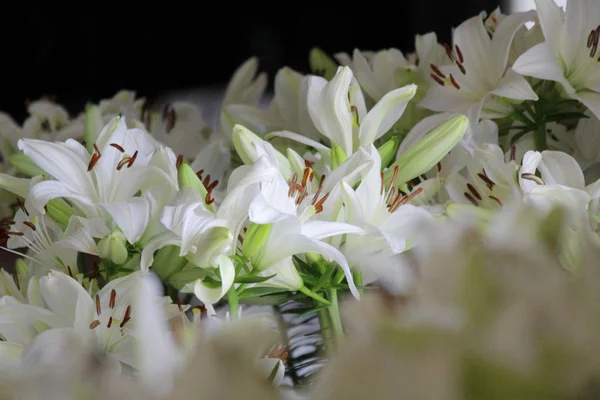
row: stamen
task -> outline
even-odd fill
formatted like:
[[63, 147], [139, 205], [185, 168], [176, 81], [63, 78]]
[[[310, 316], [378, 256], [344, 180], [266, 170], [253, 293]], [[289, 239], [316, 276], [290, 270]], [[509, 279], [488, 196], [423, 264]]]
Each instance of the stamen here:
[[176, 169], [179, 169], [181, 166], [183, 162], [183, 156], [184, 155], [180, 154], [177, 156], [176, 163]]
[[465, 192], [464, 195], [473, 205], [478, 206], [478, 204], [477, 202], [469, 193]]
[[20, 199], [18, 199], [16, 200], [17, 204], [24, 213], [29, 217], [29, 214], [25, 206], [23, 201]]
[[434, 64], [430, 64], [430, 67], [436, 75], [443, 79], [446, 79], [446, 75], [436, 66]]
[[477, 191], [474, 186], [469, 183], [467, 183], [467, 187], [470, 192], [479, 200], [482, 200], [482, 198], [480, 194]]
[[406, 204], [413, 200], [416, 196], [423, 192], [425, 190], [421, 187], [420, 187], [409, 194], [405, 196], [400, 200], [399, 205], [395, 208], [397, 208], [401, 205]]
[[109, 307], [110, 309], [114, 309], [115, 305], [116, 297], [116, 290], [114, 289], [112, 289], [110, 295], [109, 303]]
[[314, 194], [313, 199], [311, 202], [311, 205], [315, 205], [316, 202], [322, 190], [323, 184], [325, 180], [326, 176], [327, 175], [322, 175], [318, 189], [316, 193]]
[[27, 226], [34, 231], [36, 230], [36, 228], [34, 224], [28, 221], [24, 221], [23, 224]]
[[90, 161], [88, 165], [87, 170], [89, 172], [92, 170], [99, 160], [101, 156], [99, 153], [94, 153], [91, 157]]
[[178, 297], [177, 296], [176, 300], [178, 308], [181, 314], [183, 311], [183, 309], [180, 298]]
[[95, 320], [91, 322], [89, 326], [89, 329], [93, 330], [94, 329], [100, 325], [102, 323], [98, 320]]
[[441, 162], [438, 162], [437, 165], [437, 171], [438, 173], [441, 172], [442, 166]]
[[305, 159], [304, 161], [306, 169], [307, 168], [312, 168], [312, 162], [309, 162], [311, 161]]
[[380, 173], [381, 180], [380, 195], [383, 195], [384, 193], [385, 186], [384, 177], [384, 173], [382, 170]]
[[113, 320], [112, 316], [111, 316], [108, 321], [107, 326], [107, 328], [111, 328]]
[[204, 169], [199, 170], [196, 174], [196, 175], [201, 182], [202, 180], [202, 176], [204, 172]]
[[464, 60], [462, 52], [460, 49], [461, 48], [457, 45], [455, 45], [456, 55], [457, 53], [458, 57], [460, 63], [464, 63]]
[[67, 266], [68, 275], [72, 278], [74, 277], [73, 274], [72, 270], [70, 266]]
[[495, 183], [485, 174], [485, 170], [483, 170], [483, 173], [477, 173], [477, 176], [487, 184], [488, 189], [492, 190], [492, 189], [495, 185]]
[[532, 181], [540, 185], [544, 185], [545, 184], [543, 180], [535, 175], [531, 173], [523, 173], [522, 175], [521, 173], [521, 178], [527, 180]]
[[288, 197], [292, 197], [294, 194], [295, 193], [298, 176], [297, 173], [294, 173], [292, 178], [289, 183]]
[[456, 65], [460, 70], [463, 75], [466, 75], [466, 71], [467, 72], [464, 66], [461, 62], [457, 61], [456, 60]]
[[431, 75], [430, 73], [431, 78], [437, 82], [440, 86], [445, 86], [445, 82], [438, 76], [432, 73]]
[[401, 192], [397, 193], [392, 202], [388, 204], [388, 210], [390, 213], [397, 208], [403, 196]]
[[12, 231], [11, 231], [4, 232], [5, 235], [10, 236], [24, 236], [24, 233], [22, 232]]
[[243, 238], [240, 233], [239, 235], [238, 233], [238, 241], [241, 242], [239, 243], [243, 245]]
[[[128, 305], [125, 311], [125, 313], [123, 319], [123, 320], [119, 326], [121, 327], [119, 328], [123, 328], [126, 323], [131, 319], [131, 305]], [[181, 311], [181, 306], [180, 309]]]
[[358, 111], [356, 106], [352, 105], [350, 108], [350, 110], [353, 115], [354, 116], [356, 125], [360, 125], [359, 116]]
[[390, 192], [395, 185], [395, 182], [397, 178], [399, 170], [399, 166], [395, 165], [393, 173], [388, 190]]
[[115, 143], [111, 143], [110, 146], [115, 148], [122, 153], [126, 152], [125, 151], [123, 147]]
[[136, 150], [130, 160], [127, 166], [127, 168], [130, 168], [134, 163], [136, 159], [138, 154], [138, 150]]
[[101, 314], [101, 306], [100, 299], [98, 294], [97, 293], [95, 297], [96, 307], [96, 312], [99, 317]]
[[96, 143], [95, 144], [94, 142], [93, 147], [96, 153], [99, 153], [97, 154], [101, 155], [101, 152], [100, 152], [98, 147]]
[[450, 80], [453, 86], [458, 90], [460, 90], [460, 86], [455, 79], [451, 73], [450, 75]]
[[495, 201], [501, 206], [504, 204], [500, 201], [500, 199], [495, 196], [489, 195], [491, 196], [487, 196], [491, 199]]
[[165, 119], [166, 125], [165, 124], [166, 133], [170, 133], [170, 132], [174, 127], [176, 123], [176, 115], [175, 111], [170, 104], [166, 104], [163, 110], [162, 117], [164, 121]]
[[301, 182], [301, 186], [304, 187], [306, 186], [308, 178], [310, 173], [310, 169], [308, 167], [304, 169], [303, 177]]
[[455, 58], [454, 58], [452, 50], [450, 46], [446, 43], [444, 43], [444, 46], [446, 53], [450, 60], [454, 61]]
[[323, 204], [327, 199], [329, 197], [329, 193], [326, 193], [322, 199], [318, 201], [315, 205], [316, 213], [319, 213], [323, 211]]
[[204, 187], [206, 188], [210, 182], [211, 178], [210, 174], [208, 174], [203, 181], [203, 183], [202, 181]]
[[314, 170], [312, 171], [311, 172], [309, 176], [309, 181], [312, 182], [314, 178]]

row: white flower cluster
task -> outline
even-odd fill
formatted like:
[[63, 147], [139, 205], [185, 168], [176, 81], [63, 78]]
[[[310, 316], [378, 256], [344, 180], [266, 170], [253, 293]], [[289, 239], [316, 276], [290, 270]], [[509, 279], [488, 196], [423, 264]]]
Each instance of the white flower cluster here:
[[[336, 54], [332, 59], [317, 48], [310, 53], [311, 74], [305, 75], [286, 67], [277, 72], [270, 106], [260, 108], [268, 80], [251, 58], [233, 73], [213, 127], [195, 104], [175, 102], [160, 108], [126, 90], [89, 106], [75, 119], [49, 98], [31, 102], [23, 126], [0, 113], [0, 189], [3, 249], [21, 255], [12, 273], [0, 271], [0, 399], [346, 398], [476, 398], [574, 396], [597, 392], [600, 364], [583, 354], [600, 342], [596, 328], [598, 278], [592, 261], [600, 242], [600, 1], [571, 0], [565, 12], [549, 0], [537, 0], [537, 11], [505, 15], [498, 10], [472, 17], [454, 29], [451, 44], [439, 44], [435, 32], [415, 36], [415, 52], [406, 55], [397, 49]], [[331, 361], [307, 394], [301, 384], [291, 392], [285, 374], [299, 369], [292, 361], [299, 347], [285, 330], [289, 324], [279, 312], [241, 313], [243, 304], [280, 307], [291, 302], [302, 304], [302, 315], [317, 315], [324, 352]], [[340, 312], [340, 299], [349, 294], [351, 304], [349, 313]], [[221, 304], [228, 306], [227, 316], [218, 316]]]

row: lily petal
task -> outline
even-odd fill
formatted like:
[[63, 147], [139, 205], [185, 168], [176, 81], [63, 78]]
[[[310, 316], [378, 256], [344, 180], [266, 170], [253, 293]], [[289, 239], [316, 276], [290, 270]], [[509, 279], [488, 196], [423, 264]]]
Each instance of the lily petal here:
[[122, 231], [129, 243], [133, 244], [138, 241], [148, 225], [150, 217], [150, 203], [145, 199], [140, 197], [136, 197], [124, 202], [106, 203], [100, 204], [111, 216], [116, 224]]

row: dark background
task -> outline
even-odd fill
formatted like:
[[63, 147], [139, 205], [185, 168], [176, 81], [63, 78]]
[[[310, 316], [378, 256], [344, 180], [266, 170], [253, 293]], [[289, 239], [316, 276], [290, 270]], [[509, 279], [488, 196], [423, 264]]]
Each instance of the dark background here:
[[483, 10], [490, 12], [498, 5], [498, 0], [467, 0], [455, 1], [417, 0], [377, 4], [367, 1], [354, 3], [350, 2], [335, 3], [338, 14], [319, 9], [320, 3], [280, 3], [270, 9], [287, 11], [279, 14], [235, 12], [236, 3], [228, 3], [229, 9], [217, 11], [185, 6], [173, 2], [149, 3], [131, 11], [99, 2], [81, 2], [65, 11], [52, 1], [27, 4], [24, 10], [4, 13], [1, 31], [5, 53], [2, 60], [3, 89], [0, 93], [0, 110], [7, 112], [20, 122], [26, 115], [25, 100], [51, 94], [73, 114], [79, 112], [87, 101], [97, 101], [111, 96], [122, 88], [136, 90], [140, 96], [156, 96], [169, 91], [225, 83], [238, 65], [253, 54], [259, 57], [261, 69], [272, 78], [279, 68], [286, 65], [306, 73], [310, 47], [319, 46], [330, 54], [341, 51], [351, 52], [355, 47], [364, 50], [396, 47], [406, 52], [413, 51], [415, 34], [436, 31], [440, 41], [449, 41], [452, 27]]

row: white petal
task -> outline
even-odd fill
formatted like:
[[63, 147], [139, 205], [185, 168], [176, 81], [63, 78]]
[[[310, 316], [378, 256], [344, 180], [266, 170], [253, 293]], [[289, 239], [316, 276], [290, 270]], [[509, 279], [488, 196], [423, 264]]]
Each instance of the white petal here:
[[263, 276], [270, 276], [275, 274], [275, 276], [257, 285], [258, 286], [262, 286], [279, 287], [294, 291], [300, 289], [304, 284], [304, 283], [295, 266], [291, 257], [286, 258], [273, 264], [268, 268], [260, 273]]
[[492, 46], [492, 50], [491, 54], [494, 58], [491, 64], [493, 71], [494, 78], [500, 78], [504, 73], [507, 64], [512, 43], [516, 33], [522, 28], [526, 21], [534, 20], [536, 16], [535, 12], [523, 12], [510, 15], [504, 17], [497, 26], [494, 32], [491, 45]]
[[74, 324], [76, 316], [76, 307], [88, 307], [91, 311], [95, 307], [93, 302], [86, 290], [74, 279], [58, 271], [51, 271], [48, 275], [39, 279], [40, 291], [44, 300], [48, 306], [48, 308], [59, 316]]
[[538, 17], [546, 41], [552, 49], [553, 53], [558, 54], [560, 46], [560, 39], [563, 23], [563, 11], [554, 1], [540, 0], [535, 0]]
[[406, 239], [409, 237], [410, 233], [415, 231], [422, 224], [426, 221], [434, 219], [429, 212], [422, 208], [407, 204], [400, 207], [386, 219], [384, 223], [380, 226], [380, 230], [387, 240], [393, 253], [397, 254], [403, 252], [406, 246]]
[[143, 198], [137, 197], [125, 202], [113, 203], [105, 203], [101, 205], [111, 216], [116, 224], [122, 231], [129, 243], [133, 244], [137, 242], [148, 226], [150, 214], [150, 206], [149, 201]]
[[149, 241], [145, 243], [141, 254], [140, 267], [142, 271], [147, 271], [152, 266], [154, 259], [154, 252], [166, 246], [171, 245], [177, 245], [181, 243], [181, 238], [177, 235], [171, 232], [167, 231], [155, 236]]
[[31, 179], [14, 177], [10, 175], [6, 174], [0, 174], [0, 187], [20, 197], [25, 198], [27, 197], [29, 192], [32, 181]]
[[210, 288], [202, 284], [202, 283], [199, 279], [194, 286], [194, 294], [204, 303], [213, 304], [219, 301], [227, 292], [233, 284], [235, 277], [235, 268], [231, 260], [226, 256], [220, 256], [219, 261], [219, 269], [222, 283], [221, 288]]
[[360, 144], [363, 146], [370, 144], [382, 136], [399, 120], [410, 101], [416, 93], [417, 87], [413, 84], [392, 91], [386, 94], [369, 112], [361, 123], [359, 136]]
[[581, 91], [571, 96], [576, 99], [582, 103], [598, 118], [600, 118], [600, 93], [595, 92], [591, 91]]
[[270, 133], [265, 137], [268, 139], [276, 137], [286, 138], [311, 147], [325, 155], [329, 155], [330, 149], [326, 146], [314, 140], [299, 134], [287, 131], [279, 131]]
[[567, 186], [578, 189], [584, 189], [585, 187], [584, 175], [576, 160], [571, 156], [566, 153], [558, 151], [544, 151], [540, 162], [538, 168], [545, 183], [549, 185], [555, 184]]
[[54, 244], [67, 249], [71, 249], [88, 254], [98, 255], [98, 250], [96, 242], [93, 238], [100, 238], [110, 233], [110, 231], [101, 219], [86, 219], [76, 216], [70, 217], [70, 219], [63, 238], [62, 238]]
[[535, 187], [539, 185], [535, 182], [527, 179], [522, 179], [522, 174], [535, 174], [536, 171], [542, 159], [542, 153], [535, 151], [530, 150], [524, 154], [522, 161], [522, 166], [519, 171], [518, 181], [520, 186], [525, 193], [529, 193]]
[[366, 221], [366, 218], [364, 214], [363, 207], [359, 197], [353, 189], [349, 185], [344, 182], [341, 183], [342, 189], [342, 197], [344, 201], [346, 216], [346, 220], [351, 223], [357, 224], [362, 226]]
[[573, 94], [575, 90], [565, 77], [563, 70], [557, 59], [553, 54], [549, 45], [546, 41], [531, 48], [521, 55], [515, 62], [512, 67], [515, 72], [522, 75], [534, 77], [540, 79], [555, 81], [561, 83], [568, 93]]
[[91, 217], [96, 217], [99, 215], [97, 209], [86, 195], [73, 192], [64, 184], [58, 181], [44, 181], [37, 184], [32, 187], [28, 199], [36, 210], [40, 212], [44, 212], [44, 207], [48, 201], [57, 198], [63, 198], [71, 200], [79, 207], [86, 216]]
[[505, 75], [498, 84], [497, 88], [490, 92], [492, 94], [510, 99], [521, 100], [538, 100], [538, 97], [524, 77], [518, 74], [509, 68]]
[[345, 223], [339, 222], [323, 221], [315, 220], [303, 223], [301, 233], [309, 238], [317, 240], [324, 239], [333, 236], [350, 233], [357, 234], [363, 233], [363, 229], [357, 226]]

